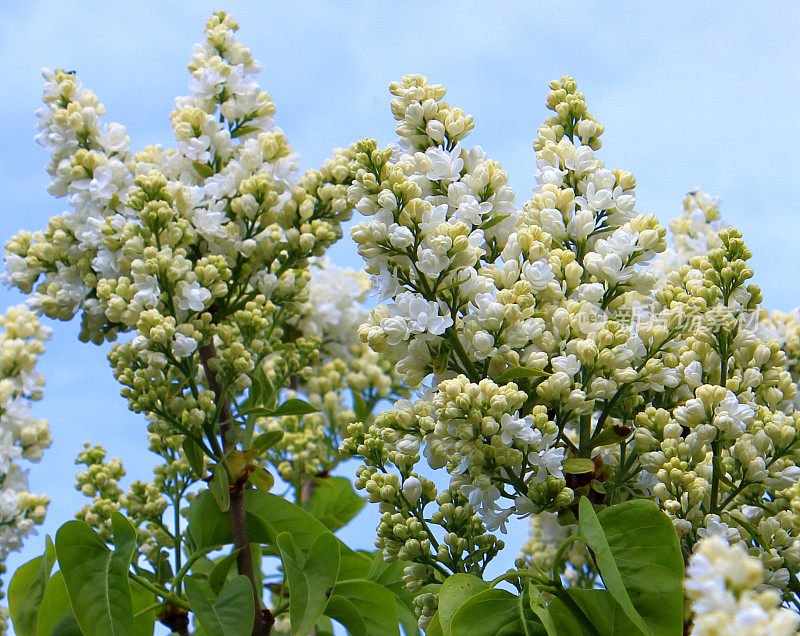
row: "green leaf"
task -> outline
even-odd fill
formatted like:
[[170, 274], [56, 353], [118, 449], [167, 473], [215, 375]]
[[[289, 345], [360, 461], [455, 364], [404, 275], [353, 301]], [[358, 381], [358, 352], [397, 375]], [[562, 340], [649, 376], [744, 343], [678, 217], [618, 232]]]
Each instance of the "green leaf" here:
[[281, 533], [277, 538], [290, 595], [290, 604], [289, 609], [293, 635], [304, 636], [309, 633], [322, 615], [328, 600], [328, 594], [336, 582], [339, 571], [339, 549], [337, 540], [331, 533], [319, 534], [305, 558], [297, 549], [290, 533]]
[[[610, 600], [611, 606], [607, 608], [601, 605], [587, 608], [579, 593], [596, 591], [595, 590], [573, 589], [561, 590], [560, 594], [552, 598], [548, 604], [537, 588], [529, 582], [525, 590], [530, 608], [540, 620], [548, 636], [611, 636], [617, 632], [608, 631], [609, 625], [614, 626], [613, 615], [618, 608], [620, 615], [624, 617], [624, 613], [606, 590], [597, 590]], [[605, 614], [610, 608], [612, 619], [610, 622]], [[625, 619], [629, 629], [634, 629], [629, 620]]]
[[[585, 497], [581, 497], [579, 504], [579, 533], [586, 544], [594, 553], [596, 562], [606, 588], [618, 603], [639, 631], [646, 635], [651, 634], [643, 619], [636, 610], [627, 591], [603, 527], [594, 511], [591, 502]], [[627, 529], [633, 533], [642, 530], [634, 526]], [[623, 550], [628, 549], [623, 545], [619, 545]]]
[[318, 409], [303, 400], [294, 398], [285, 401], [272, 411], [271, 416], [275, 417], [279, 416], [296, 415], [303, 415], [318, 412]]
[[355, 604], [342, 596], [331, 596], [326, 606], [326, 615], [343, 625], [347, 630], [347, 634], [351, 636], [368, 636], [367, 627], [363, 617]]
[[192, 578], [185, 579], [185, 591], [191, 607], [204, 632], [209, 636], [249, 636], [252, 631], [254, 619], [254, 604], [251, 583], [245, 575], [238, 575], [227, 581], [213, 605], [209, 600], [200, 584]]
[[252, 448], [257, 449], [261, 454], [265, 452], [283, 439], [285, 433], [281, 430], [273, 430], [262, 434], [255, 438], [252, 444]]
[[553, 631], [548, 631], [548, 636], [628, 636], [636, 631], [636, 627], [626, 615], [622, 608], [607, 590], [581, 589], [567, 589], [566, 593], [580, 609], [591, 624], [591, 630], [576, 619], [574, 614], [560, 598], [553, 599], [548, 607], [549, 613], [557, 629]]
[[134, 617], [134, 636], [152, 636], [153, 634], [156, 617], [154, 605], [157, 599], [153, 593], [134, 581], [131, 581], [131, 586], [132, 602]]
[[213, 175], [215, 170], [209, 165], [200, 163], [196, 161], [193, 161], [192, 164], [195, 169], [200, 176], [205, 179]]
[[44, 555], [27, 562], [14, 573], [8, 588], [9, 610], [15, 633], [24, 636], [36, 634], [40, 610], [52, 568], [56, 558], [54, 545], [48, 535], [45, 542], [45, 551]]
[[[253, 542], [273, 547], [266, 549], [265, 554], [279, 554], [275, 548], [277, 535], [286, 532], [291, 534], [297, 548], [306, 553], [320, 534], [329, 532], [325, 525], [300, 507], [278, 496], [259, 490], [247, 489], [245, 493], [246, 521], [249, 539]], [[209, 491], [203, 490], [195, 497], [186, 514], [189, 524], [189, 533], [199, 549], [233, 543], [230, 527], [229, 514], [220, 511]], [[351, 565], [359, 572], [369, 572], [370, 561], [354, 552], [344, 544], [339, 542], [342, 575]], [[363, 574], [348, 574], [348, 578], [357, 578]]]
[[366, 418], [368, 414], [368, 406], [366, 402], [361, 395], [361, 394], [351, 389], [352, 390], [354, 406], [354, 412], [357, 420], [362, 421]]
[[262, 131], [263, 129], [257, 126], [240, 126], [234, 130], [230, 134], [231, 138], [237, 138], [244, 135], [255, 132]]
[[306, 509], [332, 531], [339, 529], [351, 520], [362, 510], [366, 503], [366, 499], [357, 495], [349, 479], [342, 477], [328, 477], [315, 480], [315, 485], [310, 498], [304, 505]]
[[214, 595], [219, 595], [227, 580], [230, 572], [237, 559], [239, 551], [235, 550], [229, 554], [215, 561], [213, 567], [208, 575], [208, 585]]
[[274, 479], [270, 472], [259, 466], [257, 466], [248, 474], [248, 482], [252, 484], [257, 488], [266, 492], [270, 491], [274, 484]]
[[570, 458], [563, 461], [563, 472], [569, 474], [582, 474], [595, 472], [595, 464], [591, 459], [583, 458]]
[[199, 478], [203, 478], [205, 475], [204, 460], [204, 455], [203, 451], [196, 441], [190, 437], [185, 437], [182, 443], [182, 447], [191, 468]]
[[438, 611], [440, 625], [444, 636], [450, 636], [451, 632], [450, 626], [452, 617], [456, 610], [471, 597], [490, 587], [488, 583], [474, 576], [467, 574], [456, 574], [446, 578], [440, 589]]
[[214, 466], [212, 478], [209, 483], [209, 488], [219, 508], [222, 512], [226, 512], [230, 506], [230, 485], [227, 471], [223, 463], [220, 462]]
[[83, 633], [78, 625], [73, 612], [71, 611], [63, 615], [48, 636], [83, 636]]
[[653, 501], [639, 499], [625, 502], [601, 511], [598, 517], [624, 584], [632, 603], [654, 636], [667, 636], [680, 632], [683, 624], [683, 595], [684, 563], [677, 534], [670, 520]]
[[443, 631], [439, 617], [438, 609], [432, 618], [425, 631], [425, 636], [444, 636]]
[[481, 229], [485, 231], [494, 227], [499, 224], [506, 219], [509, 218], [510, 214], [506, 214], [504, 215], [499, 215], [495, 216], [481, 226]]
[[119, 513], [114, 513], [111, 518], [115, 550], [109, 550], [101, 537], [87, 524], [81, 521], [70, 521], [61, 527], [56, 536], [56, 551], [60, 567], [64, 577], [75, 619], [86, 636], [97, 635], [112, 635], [117, 636], [133, 634], [133, 613], [131, 592], [128, 580], [128, 572], [136, 543], [136, 532], [128, 520]]
[[338, 583], [332, 591], [325, 611], [326, 615], [342, 624], [351, 636], [399, 636], [398, 618], [394, 595], [384, 587], [367, 580], [352, 580]]
[[303, 400], [295, 398], [287, 400], [283, 403], [275, 408], [255, 407], [246, 409], [239, 412], [239, 416], [276, 417], [292, 415], [301, 415], [318, 412], [318, 410]]
[[482, 591], [469, 598], [455, 611], [450, 621], [450, 635], [455, 636], [547, 636], [544, 628], [529, 608], [524, 607], [522, 599], [505, 590], [495, 588]]
[[[209, 490], [202, 490], [193, 500], [186, 512], [189, 534], [197, 549], [201, 549], [224, 545], [233, 543], [229, 514], [221, 511], [213, 496]], [[261, 543], [269, 543], [275, 534], [258, 518], [248, 512], [246, 519], [248, 535], [251, 541]], [[245, 493], [245, 503], [253, 493], [262, 492], [248, 489]]]
[[512, 380], [536, 377], [549, 377], [551, 374], [547, 372], [537, 369], [525, 367], [516, 367], [507, 369], [494, 380], [499, 383], [504, 383]]
[[382, 582], [375, 579], [371, 573], [374, 566], [373, 560], [368, 556], [361, 552], [355, 552], [351, 550], [343, 543], [339, 541], [340, 557], [339, 579], [342, 580], [366, 578], [382, 584]]
[[72, 610], [66, 585], [62, 573], [59, 571], [52, 576], [47, 584], [39, 613], [37, 629], [35, 633], [38, 636], [50, 636], [58, 623], [67, 613], [72, 614]]

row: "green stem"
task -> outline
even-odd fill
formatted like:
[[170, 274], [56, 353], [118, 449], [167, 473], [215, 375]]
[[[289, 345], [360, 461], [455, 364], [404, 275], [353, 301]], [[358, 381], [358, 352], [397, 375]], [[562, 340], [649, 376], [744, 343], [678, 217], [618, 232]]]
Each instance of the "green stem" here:
[[157, 596], [161, 598], [167, 603], [179, 607], [184, 610], [191, 611], [191, 608], [189, 604], [181, 598], [165, 589], [151, 583], [143, 577], [131, 572], [127, 572], [129, 577], [143, 587], [154, 593]]
[[495, 587], [500, 583], [504, 581], [512, 581], [522, 579], [529, 579], [544, 585], [549, 585], [551, 581], [533, 572], [519, 571], [510, 571], [490, 581], [490, 587]]

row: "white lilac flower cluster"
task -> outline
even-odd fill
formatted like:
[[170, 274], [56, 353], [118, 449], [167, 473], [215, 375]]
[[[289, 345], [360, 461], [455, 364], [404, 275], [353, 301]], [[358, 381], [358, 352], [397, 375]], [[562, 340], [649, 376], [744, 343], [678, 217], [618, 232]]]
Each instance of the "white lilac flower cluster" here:
[[109, 357], [133, 411], [147, 414], [154, 435], [177, 435], [214, 430], [218, 400], [236, 400], [245, 394], [257, 369], [273, 354], [293, 362], [286, 378], [314, 357], [319, 341], [293, 332], [308, 293], [309, 263], [342, 235], [340, 223], [351, 216], [345, 192], [350, 180], [350, 151], [340, 151], [319, 170], [296, 175], [293, 155], [282, 133], [272, 125], [273, 104], [252, 79], [259, 67], [235, 37], [236, 23], [222, 11], [212, 15], [190, 65], [192, 96], [177, 99], [172, 119], [177, 148], [150, 146], [133, 156], [122, 126], [102, 123], [103, 108], [89, 91], [81, 88], [73, 72], [47, 72], [39, 139], [51, 152], [52, 193], [66, 197], [72, 211], [52, 219], [44, 232], [22, 232], [7, 244], [6, 280], [30, 295], [34, 310], [65, 321], [82, 312], [81, 338], [95, 342], [114, 339], [118, 333], [133, 332], [133, 339], [114, 346]]
[[553, 83], [548, 105], [555, 113], [540, 130], [537, 145], [537, 191], [523, 211], [516, 210], [506, 173], [479, 148], [466, 148], [462, 142], [473, 126], [472, 119], [443, 101], [444, 89], [414, 75], [391, 87], [401, 143], [383, 152], [367, 141], [357, 147], [357, 173], [348, 195], [353, 206], [371, 218], [352, 229], [359, 250], [385, 299], [358, 332], [373, 349], [394, 359], [409, 386], [417, 387], [429, 376], [433, 383], [412, 403], [398, 403], [392, 415], [379, 416], [374, 433], [393, 455], [405, 455], [412, 466], [423, 453], [433, 468], [446, 467], [451, 476], [451, 488], [467, 498], [489, 529], [502, 528], [510, 515], [567, 508], [575, 496], [563, 467], [570, 458], [589, 458], [591, 449], [604, 441], [606, 417], [591, 417], [624, 388], [628, 403], [644, 390], [677, 384], [677, 378], [655, 355], [659, 332], [634, 332], [615, 317], [630, 295], [648, 293], [656, 278], [643, 267], [664, 247], [665, 230], [651, 217], [634, 213], [633, 177], [627, 172], [607, 169], [595, 156], [603, 129], [588, 112], [571, 78]]
[[[2, 330], [0, 337], [0, 573], [5, 571], [5, 560], [9, 553], [20, 549], [25, 537], [35, 532], [35, 526], [43, 522], [49, 501], [48, 496], [32, 494], [28, 490], [27, 473], [19, 463], [22, 458], [36, 463], [41, 459], [43, 451], [50, 445], [51, 439], [47, 422], [33, 417], [29, 410], [32, 402], [41, 399], [44, 379], [36, 370], [37, 360], [44, 351], [44, 343], [50, 336], [50, 330], [41, 324], [33, 312], [22, 306], [10, 308], [0, 319]], [[0, 628], [5, 628], [5, 623], [0, 621]]]
[[711, 227], [717, 219], [716, 202], [698, 193], [688, 196], [684, 217], [677, 222], [685, 231], [687, 218], [699, 208], [707, 220], [704, 228], [702, 217], [694, 224], [693, 235], [704, 238], [690, 250], [681, 250], [682, 236], [675, 236], [675, 244], [688, 258], [659, 281], [652, 317], [671, 325], [675, 337], [663, 346], [664, 356], [674, 356], [681, 383], [670, 392], [653, 400], [636, 417], [635, 444], [640, 479], [650, 483], [653, 496], [672, 518], [687, 552], [701, 538], [719, 534], [730, 541], [742, 541], [751, 553], [760, 557], [766, 569], [766, 582], [781, 589], [790, 598], [800, 598], [796, 574], [800, 569], [800, 526], [795, 503], [800, 466], [800, 413], [796, 408], [798, 389], [784, 344], [759, 321], [760, 290], [747, 282], [754, 274], [747, 264], [750, 254], [736, 230]]
[[[381, 403], [394, 401], [407, 393], [391, 361], [382, 357], [354, 337], [358, 326], [367, 319], [366, 294], [370, 287], [369, 277], [363, 272], [337, 267], [323, 258], [313, 261], [308, 289], [308, 300], [302, 304], [295, 326], [304, 337], [319, 341], [318, 355], [313, 364], [300, 371], [284, 395], [288, 398], [301, 397], [318, 410], [314, 413], [260, 419], [257, 426], [263, 431], [283, 431], [283, 437], [267, 454], [283, 479], [291, 484], [304, 484], [316, 477], [327, 476], [342, 459], [338, 449], [345, 428], [357, 419], [370, 418]], [[278, 377], [283, 360], [275, 357], [265, 369], [268, 379]]]
[[762, 586], [764, 578], [763, 566], [760, 560], [749, 555], [741, 543], [730, 545], [723, 537], [713, 536], [703, 539], [698, 543], [688, 565], [685, 587], [693, 615], [691, 636], [787, 636], [798, 633], [800, 618], [794, 611], [780, 607], [781, 595], [776, 589]]
[[[505, 173], [479, 149], [463, 146], [473, 120], [443, 101], [444, 90], [417, 75], [391, 86], [401, 143], [383, 151], [367, 140], [357, 146], [355, 179], [348, 192], [351, 204], [370, 218], [353, 228], [353, 236], [384, 300], [358, 332], [371, 348], [397, 362], [397, 369], [418, 395], [377, 417], [374, 426], [354, 426], [344, 448], [366, 459], [358, 482], [385, 511], [379, 541], [389, 557], [399, 554], [423, 567], [409, 577], [419, 584], [431, 583], [433, 565], [478, 574], [481, 566], [470, 559], [443, 561], [424, 525], [415, 536], [407, 527], [425, 517], [418, 507], [403, 504], [397, 493], [405, 481], [422, 479], [412, 469], [423, 455], [431, 468], [448, 470], [451, 494], [458, 493], [489, 530], [502, 528], [509, 517], [552, 511], [563, 525], [574, 523], [573, 500], [583, 494], [597, 504], [610, 504], [634, 497], [653, 497], [672, 518], [687, 551], [703, 536], [721, 531], [742, 540], [765, 562], [769, 582], [797, 595], [800, 517], [792, 510], [800, 501], [791, 487], [800, 475], [796, 386], [780, 341], [759, 336], [757, 320], [760, 297], [740, 233], [719, 223], [718, 202], [699, 192], [686, 196], [683, 215], [672, 224], [673, 246], [666, 254], [666, 230], [652, 217], [635, 212], [632, 174], [606, 168], [596, 157], [603, 128], [592, 118], [571, 77], [552, 83], [546, 104], [554, 113], [538, 131], [536, 190], [521, 212], [515, 209]], [[390, 464], [400, 472], [397, 485], [382, 471]], [[435, 490], [422, 503], [435, 501]]]

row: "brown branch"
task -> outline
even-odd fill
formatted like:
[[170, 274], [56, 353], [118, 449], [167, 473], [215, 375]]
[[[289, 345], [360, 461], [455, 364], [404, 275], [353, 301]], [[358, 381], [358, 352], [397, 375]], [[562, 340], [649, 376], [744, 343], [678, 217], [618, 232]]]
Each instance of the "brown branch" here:
[[[251, 584], [255, 613], [252, 636], [268, 636], [274, 619], [268, 609], [262, 607], [261, 593], [256, 581], [246, 523], [246, 506], [244, 496], [244, 488], [246, 481], [235, 477], [230, 487], [230, 510], [229, 510], [234, 547], [237, 551], [237, 572], [247, 577]], [[207, 343], [199, 347], [199, 353], [209, 388], [213, 391], [217, 402], [221, 424], [219, 428], [224, 450], [226, 454], [235, 448], [235, 442], [231, 442], [229, 434], [233, 426], [230, 407], [222, 386], [210, 362], [217, 357], [213, 341]]]

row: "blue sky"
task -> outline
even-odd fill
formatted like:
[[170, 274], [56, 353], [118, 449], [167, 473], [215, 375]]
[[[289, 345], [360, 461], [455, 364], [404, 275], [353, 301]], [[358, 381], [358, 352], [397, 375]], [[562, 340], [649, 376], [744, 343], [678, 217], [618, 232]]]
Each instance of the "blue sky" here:
[[[241, 24], [239, 36], [265, 68], [259, 79], [277, 106], [277, 121], [300, 156], [302, 169], [318, 166], [335, 148], [369, 135], [384, 144], [392, 140], [394, 124], [389, 111], [388, 83], [409, 72], [420, 73], [448, 87], [448, 101], [473, 115], [477, 126], [469, 141], [480, 145], [508, 171], [520, 206], [531, 194], [534, 166], [532, 140], [547, 112], [543, 104], [549, 80], [572, 74], [586, 95], [591, 111], [606, 128], [601, 156], [609, 167], [629, 169], [637, 178], [638, 208], [666, 222], [680, 211], [683, 195], [696, 187], [723, 198], [723, 218], [741, 230], [754, 255], [752, 263], [768, 307], [789, 310], [800, 304], [794, 278], [800, 269], [798, 199], [794, 191], [800, 169], [798, 99], [800, 95], [800, 39], [796, 34], [800, 5], [790, 2], [753, 3], [737, 2], [440, 2], [174, 1], [131, 0], [71, 2], [67, 0], [4, 1], [0, 7], [0, 82], [4, 93], [0, 159], [0, 235], [5, 240], [21, 229], [38, 230], [65, 205], [47, 194], [46, 152], [33, 142], [34, 111], [40, 106], [41, 67], [73, 69], [106, 105], [108, 119], [126, 125], [134, 148], [172, 140], [168, 116], [175, 96], [186, 94], [189, 75], [185, 68], [208, 15], [215, 9], [228, 9]], [[128, 413], [105, 359], [106, 348], [77, 343], [77, 324], [58, 324], [40, 367], [47, 380], [45, 398], [34, 413], [49, 420], [55, 443], [29, 474], [33, 491], [48, 493], [53, 500], [45, 529], [51, 533], [84, 502], [73, 489], [75, 456], [85, 439], [106, 446], [110, 456], [122, 456], [132, 477], [147, 478], [149, 465], [143, 420]], [[337, 264], [359, 266], [353, 243], [346, 237], [331, 253]], [[9, 559], [9, 571], [41, 551], [42, 536], [30, 539], [22, 555]], [[349, 538], [368, 548], [374, 526], [371, 518]], [[2, 307], [21, 302], [21, 295], [2, 289]], [[525, 536], [523, 522], [507, 541], [513, 546]]]

